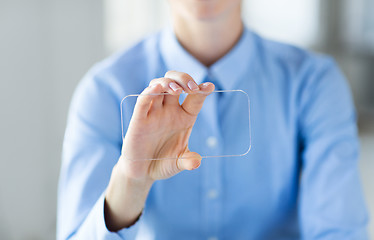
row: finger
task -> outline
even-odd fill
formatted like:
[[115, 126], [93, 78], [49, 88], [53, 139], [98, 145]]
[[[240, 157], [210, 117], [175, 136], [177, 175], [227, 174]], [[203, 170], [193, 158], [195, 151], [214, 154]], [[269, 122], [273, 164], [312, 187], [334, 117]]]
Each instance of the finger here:
[[138, 118], [136, 119], [142, 118], [146, 118], [150, 109], [153, 98], [154, 99], [159, 96], [157, 95], [151, 95], [154, 94], [158, 94], [162, 92], [162, 86], [157, 84], [155, 84], [155, 85], [147, 87], [137, 98], [137, 100], [134, 109], [133, 117]]
[[[171, 94], [169, 95], [164, 95], [163, 102], [162, 102], [164, 105], [177, 104], [179, 105], [179, 95], [182, 93], [183, 89], [181, 86], [172, 79], [168, 78], [159, 78], [151, 81], [150, 85], [157, 84], [159, 84], [163, 86], [164, 93], [165, 92]], [[161, 105], [156, 105], [159, 106]]]
[[183, 89], [179, 84], [172, 79], [168, 78], [158, 78], [152, 80], [149, 85], [152, 86], [156, 84], [158, 84], [162, 86], [163, 90], [163, 92], [168, 93], [172, 95], [180, 95], [178, 94], [182, 93]]
[[213, 83], [207, 82], [203, 83], [199, 86], [201, 90], [199, 93], [193, 94], [188, 94], [182, 105], [182, 108], [188, 113], [192, 115], [197, 115], [200, 111], [207, 96], [212, 92], [213, 92], [215, 87]]
[[172, 79], [180, 85], [186, 93], [190, 93], [199, 91], [200, 90], [199, 87], [192, 77], [189, 74], [181, 72], [173, 71], [169, 71], [165, 74], [165, 78], [169, 78]]
[[163, 103], [164, 107], [166, 105], [178, 105], [179, 107], [179, 95], [165, 95], [164, 98]]
[[163, 103], [165, 95], [164, 96], [161, 92], [160, 95], [155, 96], [152, 101], [148, 114], [149, 114], [153, 111], [155, 111], [161, 108], [162, 108]]
[[201, 164], [202, 157], [197, 153], [188, 151], [181, 156], [182, 157], [177, 159], [177, 166], [180, 171], [187, 170], [193, 170], [198, 168]]
[[173, 92], [173, 93], [169, 95], [170, 94], [165, 95], [163, 101], [163, 105], [179, 105], [179, 97], [183, 90], [182, 87], [173, 80], [168, 78], [166, 78], [168, 81], [168, 86]]

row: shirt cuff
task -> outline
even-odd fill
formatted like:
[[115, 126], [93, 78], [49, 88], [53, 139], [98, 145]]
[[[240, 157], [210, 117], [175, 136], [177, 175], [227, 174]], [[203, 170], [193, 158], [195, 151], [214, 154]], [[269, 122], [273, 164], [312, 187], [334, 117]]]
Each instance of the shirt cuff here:
[[[105, 193], [103, 193], [98, 200], [82, 226], [80, 230], [87, 233], [82, 235], [88, 236], [83, 239], [89, 239], [112, 240], [130, 240], [135, 239], [138, 231], [139, 225], [139, 220], [131, 226], [127, 228], [122, 229], [117, 232], [112, 232], [107, 229], [105, 222], [104, 209]], [[88, 226], [93, 226], [91, 227]]]

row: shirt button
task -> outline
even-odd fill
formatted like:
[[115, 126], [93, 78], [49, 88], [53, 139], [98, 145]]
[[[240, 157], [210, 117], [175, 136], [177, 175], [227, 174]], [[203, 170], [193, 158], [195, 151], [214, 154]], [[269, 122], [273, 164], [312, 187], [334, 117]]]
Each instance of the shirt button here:
[[209, 237], [208, 240], [218, 240], [218, 238], [216, 237]]
[[212, 137], [208, 137], [206, 141], [206, 144], [211, 148], [213, 148], [217, 146], [218, 142], [217, 138], [210, 136]]
[[215, 189], [211, 189], [208, 193], [207, 195], [209, 199], [213, 199], [217, 198], [218, 194], [218, 193]]

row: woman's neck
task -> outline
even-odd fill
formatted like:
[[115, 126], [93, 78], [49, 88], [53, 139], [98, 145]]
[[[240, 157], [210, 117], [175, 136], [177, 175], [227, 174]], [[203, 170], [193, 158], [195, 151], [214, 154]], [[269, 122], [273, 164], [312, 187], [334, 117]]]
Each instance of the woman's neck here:
[[174, 16], [173, 26], [177, 38], [181, 45], [193, 56], [204, 65], [208, 67], [215, 63], [232, 49], [238, 41], [243, 31], [243, 25], [240, 14], [235, 13], [225, 18], [205, 20], [194, 20], [189, 19], [187, 20], [177, 16]]

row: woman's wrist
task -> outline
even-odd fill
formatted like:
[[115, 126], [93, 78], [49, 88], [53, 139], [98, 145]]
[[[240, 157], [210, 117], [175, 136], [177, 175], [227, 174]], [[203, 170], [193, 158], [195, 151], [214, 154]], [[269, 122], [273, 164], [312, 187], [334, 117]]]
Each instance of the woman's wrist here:
[[141, 214], [149, 191], [154, 181], [147, 177], [143, 178], [132, 178], [127, 176], [123, 170], [117, 165], [113, 169], [111, 178], [105, 196], [105, 220], [107, 227], [110, 231], [117, 231], [123, 228], [133, 225], [137, 220]]

